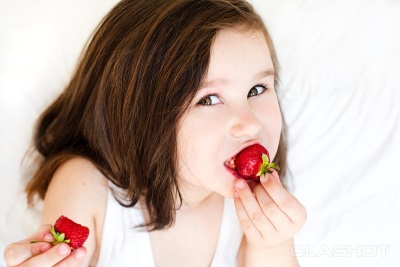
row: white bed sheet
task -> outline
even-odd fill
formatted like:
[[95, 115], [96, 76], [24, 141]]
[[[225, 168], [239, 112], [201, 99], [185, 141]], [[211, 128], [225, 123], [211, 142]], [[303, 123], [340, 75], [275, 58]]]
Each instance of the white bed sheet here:
[[400, 177], [398, 169], [400, 146], [400, 1], [368, 1], [352, 0], [322, 1], [318, 0], [300, 1], [267, 0], [254, 2], [264, 16], [273, 36], [282, 68], [282, 103], [288, 126], [289, 165], [291, 189], [308, 209], [308, 221], [295, 239], [298, 257], [302, 266], [400, 266]]
[[[289, 187], [308, 209], [308, 221], [295, 239], [297, 255], [302, 266], [400, 266], [400, 193], [400, 177], [398, 167], [400, 147], [400, 15], [400, 2], [395, 0], [378, 1], [342, 0], [333, 1], [317, 0], [251, 0], [265, 19], [272, 34], [281, 65], [281, 102], [288, 126]], [[43, 109], [59, 92], [70, 76], [81, 49], [90, 33], [115, 0], [55, 1], [50, 0], [28, 1], [8, 1], [0, 0], [0, 164], [1, 170], [0, 251], [10, 242], [21, 239], [36, 229], [40, 220], [40, 208], [27, 211], [22, 190], [21, 160], [29, 144], [34, 121]], [[0, 266], [6, 266], [2, 258]]]

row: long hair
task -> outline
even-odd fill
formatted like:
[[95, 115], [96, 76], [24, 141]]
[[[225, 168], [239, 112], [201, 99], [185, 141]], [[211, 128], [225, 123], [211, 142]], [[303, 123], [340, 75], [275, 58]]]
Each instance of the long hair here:
[[[30, 205], [37, 193], [42, 200], [56, 169], [70, 158], [79, 156], [89, 160], [114, 184], [127, 193], [123, 195], [113, 194], [122, 206], [133, 207], [143, 195], [150, 217], [149, 230], [158, 230], [173, 225], [178, 200], [183, 201], [178, 185], [177, 160], [177, 125], [196, 93], [207, 71], [211, 46], [219, 30], [240, 26], [263, 31], [267, 40], [274, 65], [277, 69], [276, 54], [269, 34], [261, 18], [247, 1], [235, 0], [123, 0], [116, 5], [101, 22], [84, 51], [73, 77], [63, 92], [42, 114], [38, 120], [34, 136], [34, 145], [40, 156], [39, 166], [26, 187]], [[285, 170], [286, 146], [281, 141], [275, 161]]]

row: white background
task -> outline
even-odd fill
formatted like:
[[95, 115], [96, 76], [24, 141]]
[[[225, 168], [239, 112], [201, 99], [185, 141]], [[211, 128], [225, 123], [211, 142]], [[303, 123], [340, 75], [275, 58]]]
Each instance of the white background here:
[[[288, 124], [289, 166], [288, 187], [308, 209], [308, 221], [295, 239], [298, 259], [303, 266], [400, 266], [400, 177], [398, 168], [400, 147], [400, 0], [338, 0], [334, 1], [316, 0], [253, 0], [252, 2], [265, 19], [274, 40], [281, 66], [280, 102]], [[40, 210], [26, 210], [22, 186], [23, 175], [20, 161], [29, 145], [34, 121], [40, 113], [62, 89], [72, 72], [80, 52], [91, 32], [103, 16], [116, 1], [74, 0], [66, 1], [56, 0], [0, 0], [0, 190], [0, 251], [9, 243], [20, 239], [35, 230], [39, 222]], [[0, 266], [5, 266], [4, 261], [0, 259]]]

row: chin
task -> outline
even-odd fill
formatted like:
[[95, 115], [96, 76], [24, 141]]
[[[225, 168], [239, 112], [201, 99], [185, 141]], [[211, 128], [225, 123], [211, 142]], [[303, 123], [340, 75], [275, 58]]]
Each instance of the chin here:
[[238, 178], [233, 178], [229, 183], [225, 184], [225, 189], [224, 187], [221, 193], [220, 191], [220, 195], [227, 198], [234, 198], [234, 193], [236, 192], [235, 188], [234, 183], [237, 179]]
[[232, 191], [218, 192], [216, 193], [225, 198], [228, 198], [233, 199], [234, 197], [234, 189], [230, 190]]

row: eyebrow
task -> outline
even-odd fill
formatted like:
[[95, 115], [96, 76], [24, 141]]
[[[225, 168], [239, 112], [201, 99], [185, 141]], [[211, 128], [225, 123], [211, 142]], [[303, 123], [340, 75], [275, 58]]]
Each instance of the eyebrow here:
[[255, 75], [255, 78], [258, 79], [269, 76], [275, 76], [275, 69], [270, 69], [263, 71]]
[[[204, 88], [211, 86], [215, 83], [219, 83], [226, 84], [228, 80], [224, 79], [220, 79], [219, 78], [212, 80], [208, 81], [206, 80], [200, 83], [199, 89]], [[255, 81], [264, 77], [273, 76], [275, 75], [275, 70], [273, 69], [268, 69], [257, 73], [254, 77]]]

